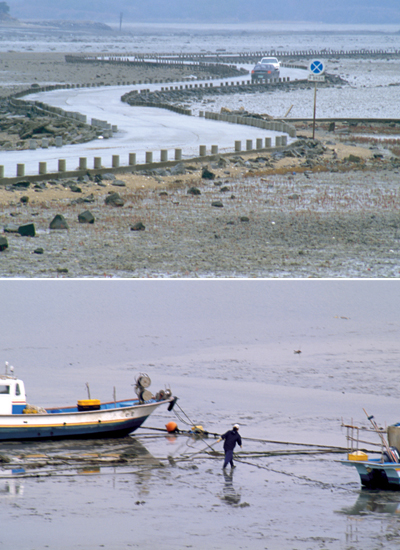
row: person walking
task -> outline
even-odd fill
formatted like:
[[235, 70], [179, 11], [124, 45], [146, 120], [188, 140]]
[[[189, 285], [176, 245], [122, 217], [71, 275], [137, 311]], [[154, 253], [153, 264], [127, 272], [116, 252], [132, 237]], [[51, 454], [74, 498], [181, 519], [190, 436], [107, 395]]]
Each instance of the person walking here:
[[218, 441], [224, 440], [224, 445], [225, 457], [223, 467], [224, 470], [230, 462], [231, 468], [235, 467], [233, 463], [233, 451], [237, 443], [242, 449], [242, 442], [241, 437], [238, 432], [239, 432], [239, 425], [235, 424], [232, 429], [228, 431], [219, 438]]

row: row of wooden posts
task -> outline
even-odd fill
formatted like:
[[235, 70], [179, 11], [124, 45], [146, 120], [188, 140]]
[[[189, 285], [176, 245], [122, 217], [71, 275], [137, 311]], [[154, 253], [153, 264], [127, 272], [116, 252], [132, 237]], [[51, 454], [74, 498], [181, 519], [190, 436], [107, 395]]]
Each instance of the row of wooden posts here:
[[[287, 145], [287, 135], [275, 136], [275, 142], [273, 146], [271, 137], [257, 138], [255, 144], [254, 150], [254, 140], [248, 138], [245, 142], [245, 151], [260, 150], [266, 148], [279, 147]], [[160, 152], [160, 157], [159, 161], [154, 161], [153, 152], [148, 150], [145, 154], [145, 165], [150, 165], [156, 162], [169, 162], [169, 149], [162, 149]], [[84, 171], [88, 169], [87, 157], [80, 157], [77, 171]], [[25, 177], [25, 163], [18, 163], [16, 166], [16, 177]], [[38, 164], [38, 171], [39, 175], [47, 174], [47, 162], [41, 160]], [[58, 173], [67, 172], [66, 163], [66, 159], [58, 159]], [[99, 170], [103, 168], [101, 157], [94, 157], [93, 162], [93, 170]], [[120, 155], [112, 155], [112, 168], [120, 168]], [[182, 160], [182, 148], [175, 148], [174, 153], [174, 161], [178, 161]], [[136, 153], [129, 153], [128, 166], [136, 166]], [[207, 145], [199, 145], [199, 158], [207, 156]], [[242, 152], [242, 141], [238, 140], [234, 142], [234, 148], [235, 152]], [[219, 152], [218, 145], [211, 145], [211, 155], [217, 155]], [[4, 178], [4, 166], [0, 164], [0, 178]]]

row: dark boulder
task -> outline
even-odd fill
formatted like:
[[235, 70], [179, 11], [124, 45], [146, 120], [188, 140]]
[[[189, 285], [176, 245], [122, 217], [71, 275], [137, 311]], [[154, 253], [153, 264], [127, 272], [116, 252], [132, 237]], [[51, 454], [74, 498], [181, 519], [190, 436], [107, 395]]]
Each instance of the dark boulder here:
[[80, 197], [72, 201], [71, 200], [71, 204], [77, 204], [90, 203], [94, 203], [95, 201], [95, 199], [93, 193], [92, 193], [85, 197]]
[[98, 176], [100, 180], [104, 180], [113, 181], [116, 179], [115, 175], [111, 173], [106, 173], [101, 176], [100, 174], [96, 175], [96, 179]]
[[94, 224], [95, 219], [91, 212], [87, 210], [78, 215], [78, 219], [79, 223], [85, 223]]
[[211, 205], [211, 206], [220, 208], [223, 207], [223, 203], [220, 201], [213, 201]]
[[106, 197], [105, 201], [105, 204], [114, 206], [119, 207], [123, 207], [124, 205], [124, 200], [122, 199], [118, 193], [111, 193]]
[[141, 231], [145, 230], [145, 226], [142, 222], [138, 222], [132, 226], [131, 227], [131, 231]]
[[201, 192], [198, 188], [194, 187], [190, 187], [187, 192], [187, 194], [196, 195], [201, 195]]
[[70, 186], [70, 190], [73, 192], [78, 193], [82, 193], [82, 188], [75, 184], [71, 184]]
[[4, 251], [7, 247], [8, 249], [8, 242], [6, 237], [0, 236], [0, 251]]
[[212, 180], [215, 178], [215, 174], [213, 172], [209, 171], [207, 167], [204, 167], [202, 170], [202, 176], [200, 176], [204, 179], [207, 179]]
[[49, 227], [51, 229], [69, 229], [69, 228], [68, 224], [63, 215], [57, 214], [53, 219], [50, 224]]
[[26, 189], [30, 187], [30, 182], [28, 181], [21, 181], [13, 184], [12, 187], [16, 189]]
[[22, 236], [29, 236], [34, 237], [35, 235], [35, 227], [33, 223], [27, 223], [18, 227], [18, 233]]

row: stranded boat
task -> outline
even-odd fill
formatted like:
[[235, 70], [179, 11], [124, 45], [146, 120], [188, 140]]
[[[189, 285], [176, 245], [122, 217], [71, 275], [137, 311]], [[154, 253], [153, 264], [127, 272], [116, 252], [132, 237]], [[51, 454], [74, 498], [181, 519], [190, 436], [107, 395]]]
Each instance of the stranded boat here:
[[[356, 468], [363, 488], [370, 489], [387, 490], [396, 491], [400, 490], [400, 454], [398, 449], [400, 448], [400, 423], [392, 426], [389, 426], [387, 430], [388, 438], [388, 443], [384, 436], [385, 430], [379, 428], [372, 416], [368, 418], [373, 425], [375, 433], [379, 435], [381, 441], [380, 446], [380, 458], [370, 458], [367, 453], [359, 449], [359, 444], [365, 442], [360, 442], [359, 437], [359, 432], [360, 428], [353, 426], [346, 426], [349, 452], [347, 460], [343, 460], [342, 464]], [[356, 437], [354, 437], [354, 431], [356, 431]]]
[[8, 365], [6, 362], [6, 373], [0, 376], [0, 441], [11, 440], [26, 440], [66, 438], [113, 437], [125, 436], [139, 428], [151, 413], [161, 405], [168, 404], [168, 410], [172, 410], [177, 400], [168, 389], [159, 391], [155, 396], [147, 389], [151, 383], [150, 378], [145, 374], [141, 374], [136, 380], [136, 398], [120, 401], [104, 402], [94, 399], [87, 399], [78, 401], [76, 406], [55, 408], [43, 408], [27, 404], [25, 390], [23, 381], [8, 373]]

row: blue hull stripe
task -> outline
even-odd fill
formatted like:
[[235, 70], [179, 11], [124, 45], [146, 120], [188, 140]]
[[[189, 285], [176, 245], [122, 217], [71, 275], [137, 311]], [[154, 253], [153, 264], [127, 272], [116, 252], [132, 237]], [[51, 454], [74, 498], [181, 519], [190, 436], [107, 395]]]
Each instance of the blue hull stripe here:
[[130, 418], [121, 421], [86, 423], [82, 425], [77, 424], [73, 425], [33, 426], [15, 427], [0, 427], [0, 441], [13, 440], [67, 438], [92, 437], [119, 437], [127, 435], [139, 428], [144, 421], [149, 417], [146, 416], [134, 419]]

